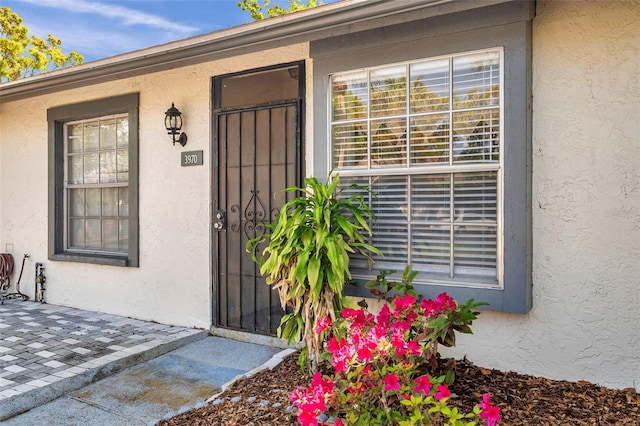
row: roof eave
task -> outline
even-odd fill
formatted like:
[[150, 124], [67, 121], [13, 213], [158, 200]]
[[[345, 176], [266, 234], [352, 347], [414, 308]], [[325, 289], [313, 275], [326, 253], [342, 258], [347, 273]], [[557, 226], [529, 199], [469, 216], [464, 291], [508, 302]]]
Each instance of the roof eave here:
[[[472, 1], [456, 0], [344, 0], [339, 2], [292, 14], [255, 22], [136, 51], [89, 63], [0, 84], [0, 101], [6, 102], [110, 80], [118, 79], [207, 61], [226, 52], [293, 40], [303, 42], [365, 29], [367, 23], [379, 18], [390, 19], [396, 18], [401, 21], [442, 15], [506, 2], [511, 0], [476, 0]], [[419, 10], [420, 14], [412, 13]]]

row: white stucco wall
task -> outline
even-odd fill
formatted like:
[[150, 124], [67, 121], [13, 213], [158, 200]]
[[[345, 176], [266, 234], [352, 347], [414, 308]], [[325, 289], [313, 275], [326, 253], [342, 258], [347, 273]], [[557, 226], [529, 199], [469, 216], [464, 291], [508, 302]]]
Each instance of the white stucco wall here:
[[[14, 244], [14, 256], [19, 263], [25, 251], [31, 255], [22, 280], [22, 290], [33, 297], [34, 289], [34, 262], [43, 262], [46, 268], [47, 284], [47, 301], [51, 303], [122, 315], [169, 324], [207, 328], [211, 325], [210, 227], [211, 177], [210, 151], [211, 143], [211, 78], [215, 75], [303, 59], [309, 55], [306, 43], [278, 49], [97, 85], [0, 105], [0, 191], [3, 201], [0, 207], [0, 251], [4, 251], [7, 244]], [[139, 165], [140, 268], [130, 268], [63, 262], [47, 261], [47, 108], [134, 92], [140, 93]], [[183, 131], [189, 136], [186, 147], [173, 146], [164, 128], [164, 113], [172, 102], [183, 112], [184, 122]], [[181, 150], [204, 150], [204, 166], [180, 167]]]
[[634, 387], [640, 391], [640, 84], [640, 2], [574, 1], [539, 1], [533, 25], [533, 308], [528, 315], [512, 315], [484, 312], [476, 323], [473, 336], [462, 336], [456, 349], [448, 352], [460, 356], [464, 354], [480, 365], [559, 379], [577, 380], [582, 379], [617, 388]]

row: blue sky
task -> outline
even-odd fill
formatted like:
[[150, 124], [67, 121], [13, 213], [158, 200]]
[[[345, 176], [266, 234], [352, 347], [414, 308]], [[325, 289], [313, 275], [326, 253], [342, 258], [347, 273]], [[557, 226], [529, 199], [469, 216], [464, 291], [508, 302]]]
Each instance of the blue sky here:
[[[49, 33], [63, 40], [63, 51], [76, 50], [86, 58], [84, 63], [197, 35], [211, 32], [253, 21], [248, 12], [241, 11], [237, 6], [237, 0], [130, 0], [126, 1], [106, 0], [2, 0], [2, 6], [8, 6], [22, 17], [31, 34], [45, 38]], [[278, 4], [286, 6], [288, 0], [279, 0]], [[326, 4], [337, 0], [325, 0]]]

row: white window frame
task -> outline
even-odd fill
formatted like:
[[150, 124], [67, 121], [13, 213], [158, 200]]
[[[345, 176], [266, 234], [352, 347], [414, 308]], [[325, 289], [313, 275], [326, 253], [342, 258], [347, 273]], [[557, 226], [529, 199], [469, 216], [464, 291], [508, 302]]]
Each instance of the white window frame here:
[[[496, 273], [495, 280], [467, 278], [453, 276], [448, 279], [436, 278], [425, 272], [419, 273], [413, 283], [420, 284], [429, 284], [447, 287], [459, 287], [502, 290], [504, 286], [503, 271], [503, 246], [504, 238], [503, 219], [504, 199], [503, 182], [504, 158], [503, 151], [506, 144], [504, 126], [505, 93], [504, 70], [504, 48], [499, 46], [423, 58], [415, 60], [389, 63], [370, 67], [348, 70], [329, 74], [327, 87], [331, 87], [332, 76], [366, 71], [369, 91], [367, 102], [367, 117], [356, 121], [366, 121], [368, 129], [371, 129], [371, 121], [381, 119], [404, 118], [408, 122], [411, 116], [424, 115], [424, 112], [412, 113], [410, 109], [410, 85], [408, 79], [406, 87], [407, 93], [406, 114], [378, 117], [371, 117], [371, 73], [377, 70], [399, 66], [409, 68], [411, 64], [445, 59], [449, 60], [449, 72], [453, 73], [453, 58], [491, 52], [499, 53], [499, 82], [500, 86], [499, 97], [499, 161], [495, 163], [453, 164], [453, 114], [460, 111], [453, 108], [453, 80], [451, 73], [449, 80], [449, 105], [447, 109], [440, 112], [449, 116], [449, 165], [411, 165], [409, 153], [409, 139], [407, 137], [406, 160], [404, 165], [393, 167], [371, 167], [371, 131], [368, 132], [367, 168], [354, 168], [332, 169], [332, 173], [338, 173], [343, 177], [401, 176], [435, 174], [451, 174], [452, 178], [456, 174], [470, 172], [495, 171], [497, 175], [496, 202]], [[330, 167], [334, 167], [334, 153], [332, 139], [332, 124], [337, 123], [350, 122], [342, 120], [332, 121], [332, 90], [327, 90], [327, 145], [327, 157]], [[374, 263], [374, 270], [366, 271], [356, 268], [352, 274], [354, 278], [364, 280], [373, 279], [379, 269], [394, 269], [401, 272], [406, 264], [392, 264], [384, 262], [384, 258]], [[411, 264], [411, 249], [407, 254], [407, 264]], [[490, 109], [487, 107], [478, 107], [471, 110]], [[411, 220], [406, 221], [409, 233]], [[453, 234], [449, 237], [453, 242]]]
[[[127, 250], [115, 250], [92, 248], [83, 248], [73, 247], [70, 242], [71, 225], [70, 202], [70, 191], [76, 189], [92, 189], [119, 188], [125, 188], [129, 189], [129, 181], [128, 176], [126, 181], [118, 182], [117, 173], [116, 171], [116, 182], [112, 183], [103, 183], [98, 181], [98, 183], [69, 183], [69, 158], [74, 155], [84, 155], [87, 151], [83, 149], [81, 152], [69, 153], [69, 137], [68, 130], [70, 126], [79, 124], [83, 125], [83, 132], [82, 139], [84, 144], [85, 137], [84, 132], [84, 125], [88, 123], [96, 122], [100, 125], [103, 122], [115, 120], [117, 125], [119, 119], [127, 118], [127, 126], [129, 126], [127, 113], [114, 114], [79, 120], [71, 121], [64, 123], [64, 171], [65, 175], [64, 182], [64, 227], [65, 229], [63, 238], [65, 250], [71, 253], [92, 253], [117, 255], [128, 254], [128, 236], [127, 238]], [[104, 151], [100, 145], [97, 151], [90, 151], [98, 154], [98, 180], [100, 179], [101, 173], [100, 154]], [[105, 217], [102, 212], [102, 196], [101, 198], [101, 212], [99, 217], [102, 230], [102, 221]], [[116, 218], [119, 226], [119, 220], [125, 216], [116, 215], [118, 216], [105, 216], [111, 218]], [[117, 144], [113, 149], [117, 156], [118, 149]], [[102, 246], [103, 244], [103, 235], [101, 231], [100, 240]], [[127, 158], [129, 154], [129, 146], [127, 143]], [[84, 177], [84, 164], [83, 166], [83, 179]], [[86, 219], [88, 215], [81, 216]], [[127, 214], [126, 219], [129, 220], [129, 215]]]

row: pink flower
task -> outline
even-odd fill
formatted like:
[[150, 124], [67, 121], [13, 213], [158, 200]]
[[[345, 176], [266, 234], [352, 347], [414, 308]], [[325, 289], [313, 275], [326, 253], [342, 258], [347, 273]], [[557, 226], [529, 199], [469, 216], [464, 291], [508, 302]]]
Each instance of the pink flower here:
[[350, 361], [353, 355], [353, 346], [348, 343], [346, 339], [336, 339], [334, 335], [327, 341], [327, 351], [332, 354], [332, 361], [336, 372], [340, 372], [347, 371], [348, 361]]
[[442, 293], [438, 295], [435, 301], [436, 304], [439, 308], [440, 312], [444, 312], [443, 313], [455, 310], [457, 307], [455, 300], [446, 293]]
[[357, 350], [357, 348], [361, 347], [364, 343], [363, 337], [361, 333], [359, 332], [355, 332], [355, 331], [349, 336], [351, 340], [350, 344]]
[[340, 372], [347, 371], [349, 363], [350, 363], [355, 352], [355, 348], [345, 338], [338, 339], [333, 336], [327, 341], [327, 350], [332, 356], [332, 362], [335, 368], [336, 372]]
[[326, 378], [324, 378], [320, 372], [315, 372], [312, 377], [311, 384], [314, 386], [319, 386], [324, 389], [322, 390], [327, 390], [329, 391], [333, 389], [335, 385], [330, 379]]
[[430, 299], [423, 299], [421, 302], [421, 308], [425, 310], [424, 315], [428, 318], [435, 318], [438, 314], [438, 307], [434, 301]]
[[347, 319], [352, 319], [357, 317], [361, 315], [362, 313], [362, 309], [344, 308], [341, 312], [341, 314], [342, 318]]
[[332, 336], [327, 342], [327, 351], [333, 354], [338, 352], [342, 346], [344, 346], [347, 342], [343, 339], [339, 340], [334, 336]]
[[380, 340], [387, 335], [388, 330], [388, 326], [385, 324], [378, 323], [370, 330], [369, 335], [372, 340], [374, 340], [379, 343]]
[[419, 345], [416, 341], [412, 340], [406, 346], [407, 350], [413, 355], [417, 356], [420, 355], [421, 351], [421, 347]]
[[435, 398], [440, 401], [441, 400], [445, 398], [451, 397], [451, 393], [447, 385], [437, 385], [437, 391], [435, 395]]
[[394, 331], [395, 330], [397, 330], [403, 333], [411, 329], [411, 322], [406, 320], [395, 320], [393, 324]]
[[328, 315], [323, 318], [319, 318], [317, 321], [316, 328], [316, 332], [318, 335], [321, 334], [331, 326], [331, 319]]
[[483, 395], [483, 402], [477, 405], [481, 408], [484, 409], [485, 407], [490, 405], [490, 401], [491, 393], [486, 393], [484, 394]]
[[487, 421], [488, 426], [494, 426], [496, 422], [501, 422], [500, 408], [496, 406], [491, 406], [490, 401], [491, 394], [486, 392], [483, 396], [483, 403], [477, 404], [482, 410], [480, 413], [480, 418], [488, 420]]
[[336, 418], [334, 422], [334, 426], [344, 426], [344, 425], [343, 421], [339, 418]]
[[398, 312], [403, 311], [413, 306], [415, 303], [417, 299], [413, 296], [407, 294], [401, 297], [397, 295], [395, 299], [394, 300], [395, 312]]
[[293, 404], [297, 406], [298, 404], [303, 403], [304, 399], [304, 388], [300, 386], [295, 390], [289, 394], [289, 397]]
[[393, 374], [388, 374], [384, 379], [385, 387], [385, 391], [389, 392], [392, 391], [400, 391], [400, 385], [399, 378], [397, 375]]
[[302, 426], [317, 426], [318, 424], [317, 415], [311, 412], [307, 411], [300, 411], [297, 417], [298, 420]]
[[405, 350], [406, 342], [404, 338], [403, 334], [396, 332], [391, 336], [391, 340], [390, 342], [396, 351], [397, 355], [401, 357], [405, 354]]
[[331, 404], [335, 399], [334, 382], [328, 378], [323, 377], [320, 372], [313, 374], [310, 385], [307, 388], [299, 387], [293, 392], [289, 396], [292, 402], [298, 409], [298, 419], [301, 424], [305, 426], [314, 426], [318, 425], [317, 415], [327, 410], [327, 404]]
[[368, 313], [362, 308], [358, 309], [346, 308], [341, 311], [341, 316], [345, 319], [352, 321], [352, 327], [358, 328], [362, 328], [368, 324], [374, 319], [373, 315]]
[[369, 343], [364, 344], [357, 352], [358, 358], [361, 362], [367, 363], [371, 360], [372, 352], [376, 349], [377, 345], [374, 343], [369, 342]]
[[390, 317], [390, 312], [389, 308], [387, 304], [384, 304], [377, 316], [377, 322], [380, 324], [387, 324]]
[[429, 395], [431, 390], [431, 382], [429, 376], [425, 375], [424, 375], [415, 379], [416, 385], [414, 388], [415, 393], [423, 392], [427, 395]]
[[333, 365], [334, 363], [334, 368], [337, 373], [346, 372], [348, 368], [347, 369], [347, 365], [346, 360], [342, 359], [337, 360], [335, 359], [334, 358]]
[[298, 408], [298, 421], [304, 426], [314, 426], [318, 425], [317, 417], [320, 412], [323, 411], [324, 403], [324, 395], [319, 395], [320, 391], [312, 386], [306, 388], [300, 387], [293, 391], [289, 396], [294, 405]]

